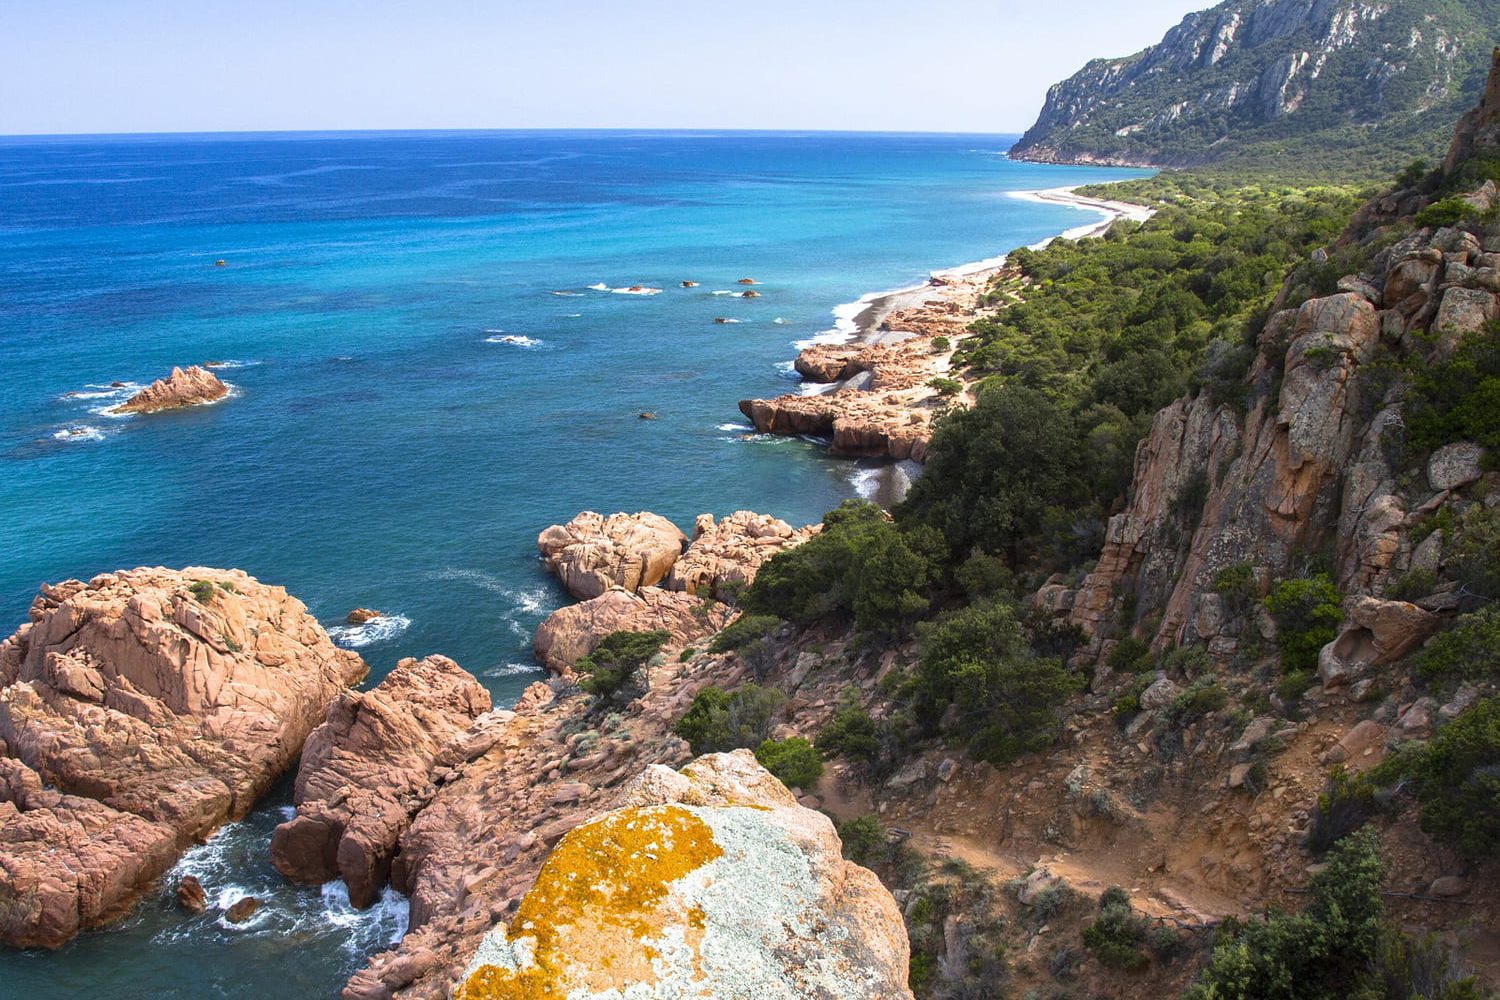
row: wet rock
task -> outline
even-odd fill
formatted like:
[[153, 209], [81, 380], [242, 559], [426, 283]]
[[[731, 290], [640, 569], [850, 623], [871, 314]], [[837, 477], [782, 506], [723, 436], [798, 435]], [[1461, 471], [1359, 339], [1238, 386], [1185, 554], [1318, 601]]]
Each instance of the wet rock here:
[[232, 924], [239, 924], [244, 922], [256, 913], [261, 905], [256, 897], [247, 896], [239, 899], [225, 910], [225, 919]]
[[201, 883], [195, 876], [186, 875], [179, 882], [175, 894], [176, 902], [179, 908], [191, 914], [201, 914], [207, 911], [207, 900], [205, 891]]
[[193, 366], [186, 369], [175, 366], [166, 378], [156, 380], [113, 410], [119, 413], [147, 413], [182, 408], [216, 401], [227, 395], [228, 387], [211, 372], [201, 367]]
[[364, 608], [357, 608], [350, 611], [346, 617], [346, 622], [351, 625], [362, 625], [383, 618], [383, 613], [374, 609]]

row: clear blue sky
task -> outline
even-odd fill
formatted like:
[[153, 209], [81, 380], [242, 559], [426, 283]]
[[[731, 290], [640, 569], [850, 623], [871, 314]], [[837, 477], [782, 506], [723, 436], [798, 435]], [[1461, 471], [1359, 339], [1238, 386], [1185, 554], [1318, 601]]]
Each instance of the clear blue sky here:
[[1021, 131], [1033, 120], [1048, 86], [1096, 56], [1128, 54], [1158, 39], [1170, 25], [1211, 0], [936, 0], [926, 3], [844, 0], [725, 2], [528, 0], [0, 0], [0, 134], [33, 133], [385, 128], [632, 127]]

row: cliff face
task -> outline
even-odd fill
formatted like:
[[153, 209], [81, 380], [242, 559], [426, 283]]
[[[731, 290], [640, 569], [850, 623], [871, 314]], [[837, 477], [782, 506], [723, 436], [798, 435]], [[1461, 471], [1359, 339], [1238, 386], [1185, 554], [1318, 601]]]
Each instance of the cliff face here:
[[[1445, 510], [1458, 515], [1478, 482], [1486, 494], [1500, 486], [1495, 473], [1485, 473], [1479, 446], [1461, 441], [1439, 449], [1416, 474], [1405, 466], [1403, 395], [1402, 361], [1442, 359], [1458, 342], [1500, 315], [1500, 228], [1414, 228], [1410, 217], [1433, 196], [1403, 189], [1363, 209], [1333, 252], [1360, 261], [1359, 270], [1338, 280], [1339, 293], [1294, 302], [1288, 289], [1259, 336], [1256, 358], [1245, 378], [1246, 409], [1215, 401], [1205, 394], [1180, 399], [1159, 413], [1137, 453], [1130, 505], [1110, 521], [1100, 561], [1075, 592], [1057, 583], [1038, 594], [1038, 604], [1064, 612], [1100, 645], [1122, 625], [1153, 639], [1157, 646], [1203, 641], [1215, 655], [1229, 656], [1242, 646], [1241, 629], [1257, 627], [1236, 615], [1219, 575], [1232, 567], [1247, 567], [1262, 593], [1272, 579], [1298, 575], [1317, 561], [1332, 566], [1334, 579], [1344, 593], [1383, 599], [1407, 573], [1441, 568], [1443, 533], [1415, 531]], [[1500, 144], [1493, 122], [1500, 111], [1499, 52], [1487, 97], [1461, 124], [1453, 147], [1467, 155], [1492, 153]], [[1460, 196], [1483, 214], [1497, 202], [1493, 182]], [[1417, 601], [1434, 612], [1453, 608], [1452, 595], [1432, 594]], [[1324, 663], [1325, 683], [1346, 679], [1336, 664]]]
[[[1371, 142], [1382, 162], [1441, 154], [1449, 124], [1475, 97], [1496, 30], [1486, 5], [1475, 0], [1438, 4], [1409, 0], [1231, 0], [1209, 10], [1189, 15], [1157, 44], [1126, 58], [1096, 60], [1050, 90], [1040, 117], [1011, 152], [1014, 157], [1039, 161], [1187, 166], [1220, 161], [1271, 164], [1295, 170], [1307, 156], [1341, 157], [1356, 171], [1357, 147]], [[1296, 140], [1296, 147], [1279, 148], [1287, 140]]]

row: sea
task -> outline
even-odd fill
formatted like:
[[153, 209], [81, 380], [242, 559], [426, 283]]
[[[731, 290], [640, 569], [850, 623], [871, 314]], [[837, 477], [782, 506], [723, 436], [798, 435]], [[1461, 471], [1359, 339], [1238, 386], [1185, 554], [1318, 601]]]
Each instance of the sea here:
[[[39, 584], [142, 565], [235, 567], [291, 591], [344, 644], [366, 657], [374, 684], [401, 658], [442, 652], [469, 669], [502, 705], [542, 675], [529, 652], [533, 629], [567, 598], [537, 563], [536, 534], [583, 511], [657, 511], [689, 530], [696, 514], [756, 510], [803, 525], [849, 497], [872, 495], [882, 477], [878, 464], [830, 458], [819, 440], [757, 436], [738, 412], [737, 401], [798, 390], [790, 362], [801, 344], [847, 337], [863, 298], [1096, 221], [1098, 213], [1015, 197], [1014, 193], [1141, 176], [1141, 171], [1023, 164], [1005, 158], [1014, 135], [581, 131], [433, 132], [0, 137], [0, 621], [0, 637], [21, 623]], [[392, 891], [366, 912], [352, 910], [338, 883], [316, 890], [285, 885], [266, 860], [269, 834], [290, 808], [286, 780], [249, 816], [196, 849], [126, 918], [54, 952], [0, 953], [0, 994], [22, 998], [333, 997], [351, 971], [405, 932], [406, 901]], [[174, 413], [120, 417], [109, 409], [174, 366], [210, 362], [233, 390], [224, 402]], [[201, 878], [212, 901], [256, 895], [261, 910], [242, 926], [176, 911], [170, 889], [185, 872]], [[352, 607], [377, 608], [385, 617], [358, 628], [343, 621]], [[758, 299], [738, 296], [752, 277]]]

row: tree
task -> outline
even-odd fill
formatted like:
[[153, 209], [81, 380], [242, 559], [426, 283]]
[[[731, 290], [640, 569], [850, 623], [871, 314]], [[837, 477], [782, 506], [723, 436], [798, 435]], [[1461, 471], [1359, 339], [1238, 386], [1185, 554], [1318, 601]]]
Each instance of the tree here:
[[675, 734], [688, 741], [695, 755], [758, 747], [769, 737], [775, 718], [786, 702], [785, 696], [779, 691], [754, 684], [747, 684], [729, 693], [714, 685], [699, 691], [687, 711], [672, 728]]
[[612, 703], [634, 684], [637, 671], [653, 657], [671, 637], [670, 632], [659, 630], [648, 632], [616, 631], [604, 637], [594, 651], [578, 660], [573, 667], [581, 677], [579, 686], [606, 704]]

